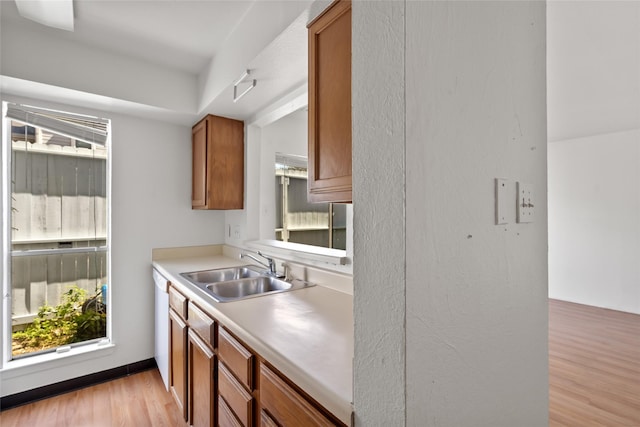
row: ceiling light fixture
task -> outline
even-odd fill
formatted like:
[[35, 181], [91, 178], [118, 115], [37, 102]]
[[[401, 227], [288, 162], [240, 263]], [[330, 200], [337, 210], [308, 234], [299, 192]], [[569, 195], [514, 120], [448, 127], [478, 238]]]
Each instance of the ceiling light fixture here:
[[68, 31], [74, 31], [74, 25], [73, 0], [15, 0], [19, 13], [22, 17], [39, 23], [43, 25]]
[[[233, 97], [233, 101], [234, 103], [241, 99], [245, 95], [252, 89], [257, 85], [256, 78], [248, 82], [244, 80], [250, 75], [251, 71], [247, 69], [239, 79], [234, 82]], [[247, 83], [251, 84], [241, 93], [239, 95], [237, 92], [238, 86], [242, 83]]]

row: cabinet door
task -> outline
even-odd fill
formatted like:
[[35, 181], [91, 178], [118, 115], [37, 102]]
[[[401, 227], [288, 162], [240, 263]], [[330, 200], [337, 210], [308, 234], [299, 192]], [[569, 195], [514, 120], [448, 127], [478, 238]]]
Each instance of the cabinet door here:
[[262, 410], [260, 415], [261, 427], [278, 427], [277, 423], [263, 410]]
[[205, 207], [206, 203], [207, 189], [207, 123], [205, 119], [192, 128], [192, 208], [200, 208]]
[[185, 420], [187, 420], [188, 413], [187, 412], [187, 325], [173, 309], [169, 309], [169, 327], [170, 333], [169, 342], [170, 350], [169, 354], [170, 360], [170, 390]]
[[192, 128], [192, 209], [242, 209], [244, 198], [244, 122], [217, 116], [208, 115]]
[[238, 420], [233, 412], [226, 403], [223, 397], [218, 396], [218, 427], [244, 427], [240, 421]]
[[351, 1], [337, 1], [319, 17], [309, 25], [309, 57], [308, 162], [308, 197], [310, 202], [352, 202], [351, 84]]
[[320, 427], [334, 426], [338, 425], [331, 421], [326, 417], [308, 401], [274, 372], [261, 362], [259, 383], [260, 391], [260, 401], [262, 408], [268, 412], [273, 420], [283, 427], [315, 426]]
[[213, 351], [190, 329], [188, 334], [189, 350], [189, 416], [190, 424], [194, 427], [215, 427], [215, 385], [214, 378], [215, 360]]
[[209, 124], [208, 135], [207, 161], [208, 185], [208, 198], [207, 205], [209, 209], [242, 209], [244, 196], [244, 122], [211, 115], [207, 119]]

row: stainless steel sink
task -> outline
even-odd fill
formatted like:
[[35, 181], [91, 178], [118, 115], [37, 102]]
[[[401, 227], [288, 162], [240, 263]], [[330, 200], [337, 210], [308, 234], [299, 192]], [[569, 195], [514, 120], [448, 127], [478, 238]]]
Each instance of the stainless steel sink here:
[[217, 300], [221, 302], [233, 300], [270, 293], [288, 290], [292, 288], [293, 284], [270, 276], [259, 276], [261, 277], [248, 278], [230, 281], [214, 283], [205, 286], [210, 291]]
[[246, 278], [258, 277], [264, 275], [264, 269], [252, 266], [241, 266], [239, 267], [235, 267], [200, 271], [185, 273], [180, 273], [183, 277], [195, 284], [208, 284], [216, 282], [221, 282]]
[[198, 287], [217, 302], [226, 302], [272, 294], [313, 286], [311, 283], [296, 279], [288, 281], [268, 275], [266, 271], [259, 267], [250, 265], [245, 266], [181, 273], [183, 277]]

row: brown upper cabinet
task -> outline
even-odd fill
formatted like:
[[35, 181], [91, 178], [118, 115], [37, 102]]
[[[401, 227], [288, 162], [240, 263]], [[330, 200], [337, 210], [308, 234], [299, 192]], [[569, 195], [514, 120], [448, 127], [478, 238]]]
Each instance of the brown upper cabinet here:
[[352, 202], [352, 149], [351, 104], [351, 2], [346, 0], [337, 0], [308, 26], [309, 57], [308, 160], [308, 198], [310, 202]]
[[192, 209], [224, 210], [243, 208], [244, 191], [244, 122], [212, 115], [208, 115], [195, 125], [192, 129]]

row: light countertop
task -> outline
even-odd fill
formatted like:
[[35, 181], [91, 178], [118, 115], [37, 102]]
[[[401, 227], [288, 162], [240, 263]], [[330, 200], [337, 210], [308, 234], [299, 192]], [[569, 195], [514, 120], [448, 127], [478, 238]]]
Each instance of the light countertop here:
[[298, 290], [232, 302], [220, 303], [204, 298], [199, 289], [181, 277], [180, 273], [248, 264], [246, 261], [218, 255], [155, 259], [153, 265], [164, 277], [184, 290], [187, 296], [208, 311], [215, 319], [296, 384], [314, 399], [347, 425], [351, 425], [352, 401], [353, 317], [353, 299], [352, 295], [319, 285]]

